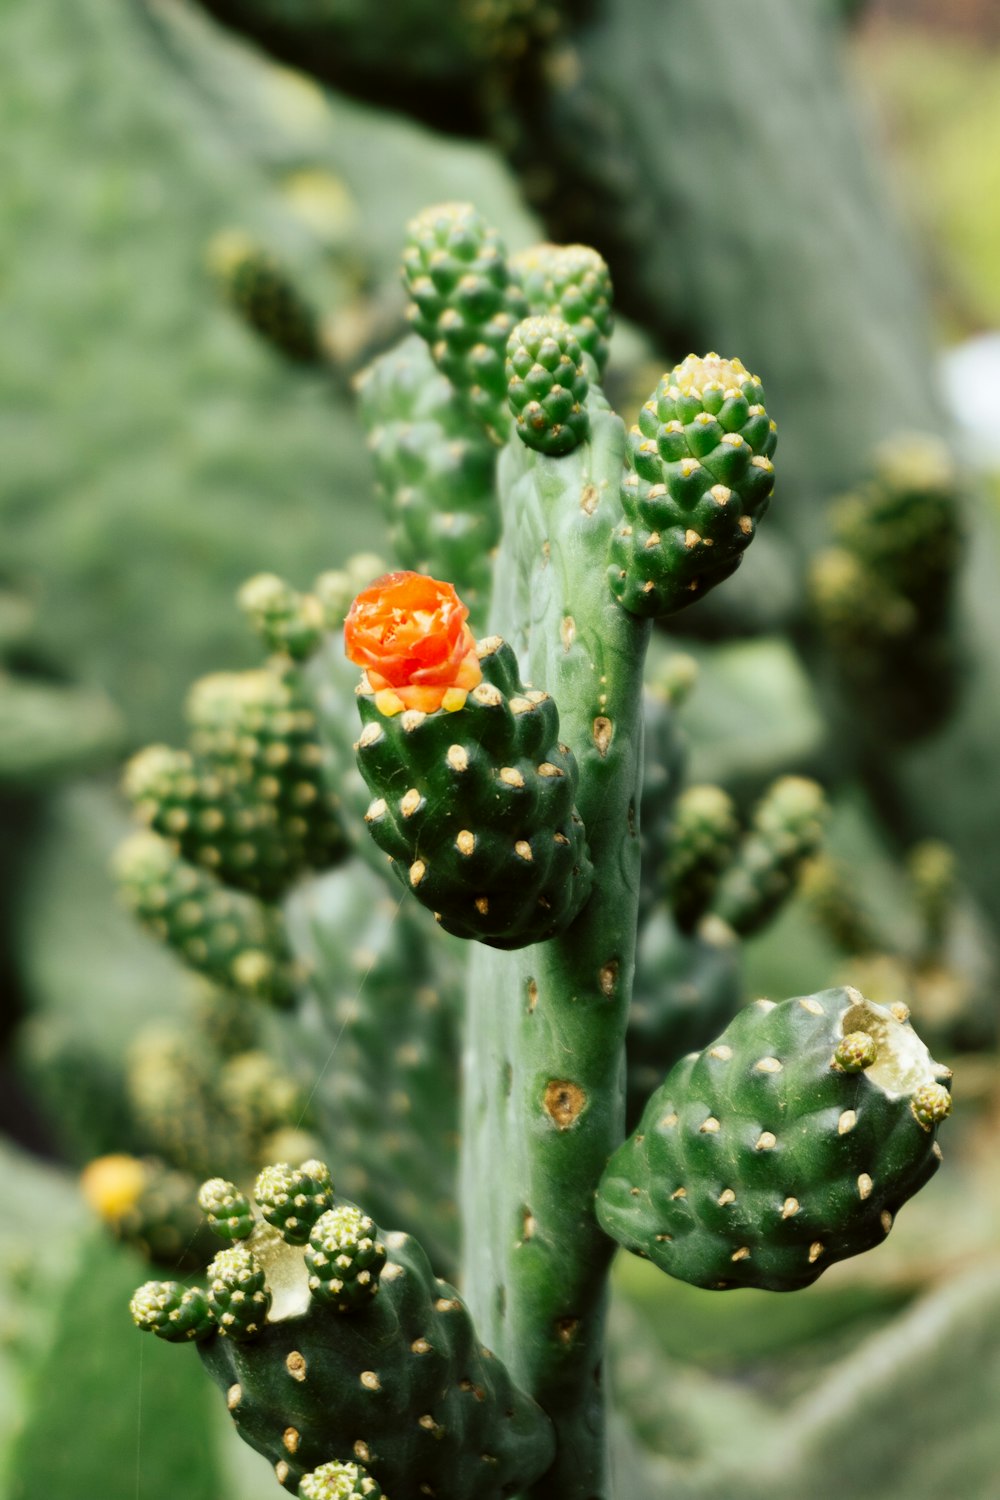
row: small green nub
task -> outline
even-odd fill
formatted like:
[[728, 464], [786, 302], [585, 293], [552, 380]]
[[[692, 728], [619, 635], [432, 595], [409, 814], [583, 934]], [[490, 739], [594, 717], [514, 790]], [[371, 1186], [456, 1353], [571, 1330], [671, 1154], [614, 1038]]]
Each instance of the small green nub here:
[[253, 1231], [255, 1220], [249, 1199], [231, 1182], [217, 1176], [203, 1183], [198, 1192], [198, 1202], [207, 1219], [210, 1228], [222, 1238], [232, 1240], [245, 1240]]
[[512, 257], [511, 268], [527, 297], [531, 314], [556, 316], [569, 325], [583, 351], [593, 359], [600, 375], [606, 363], [613, 326], [611, 278], [606, 263], [597, 251], [588, 246], [576, 244], [570, 245], [539, 244]]
[[225, 298], [248, 326], [287, 359], [303, 364], [316, 363], [322, 359], [320, 324], [315, 311], [298, 290], [286, 268], [243, 233], [232, 231], [219, 235], [209, 248], [209, 264], [218, 279]]
[[208, 1301], [212, 1316], [221, 1334], [240, 1340], [250, 1339], [258, 1335], [264, 1326], [271, 1303], [271, 1296], [266, 1284], [264, 1271], [251, 1250], [243, 1245], [236, 1245], [219, 1252], [208, 1267], [207, 1274], [209, 1278]]
[[261, 573], [252, 577], [240, 588], [237, 598], [240, 607], [247, 615], [269, 650], [286, 653], [296, 660], [302, 660], [312, 655], [322, 641], [325, 625], [325, 612], [315, 596], [301, 594], [275, 574]]
[[589, 417], [585, 405], [589, 385], [580, 344], [569, 324], [558, 318], [546, 316], [526, 319], [518, 324], [508, 340], [505, 370], [508, 383], [508, 402], [515, 419], [517, 434], [526, 445], [549, 456], [563, 456], [574, 450], [589, 437]]
[[266, 1166], [258, 1176], [254, 1193], [264, 1217], [291, 1244], [306, 1244], [315, 1223], [333, 1205], [333, 1186], [328, 1168], [323, 1162], [312, 1159], [295, 1169], [286, 1162]]
[[857, 1031], [845, 1035], [837, 1046], [834, 1056], [835, 1063], [843, 1071], [849, 1073], [859, 1072], [869, 1067], [878, 1059], [878, 1049], [875, 1040], [868, 1032]]
[[206, 1337], [214, 1331], [214, 1324], [204, 1292], [199, 1287], [186, 1287], [175, 1281], [149, 1281], [137, 1289], [130, 1302], [130, 1312], [137, 1327], [170, 1342], [183, 1342]]
[[708, 784], [690, 786], [678, 798], [673, 815], [666, 875], [669, 902], [679, 927], [684, 931], [691, 931], [709, 907], [720, 873], [728, 863], [739, 836], [739, 828], [733, 803], [727, 793], [717, 786]]
[[299, 1500], [384, 1500], [383, 1490], [364, 1468], [354, 1463], [334, 1461], [324, 1464], [301, 1479], [298, 1490]]
[[374, 1221], [353, 1205], [344, 1205], [325, 1212], [313, 1226], [305, 1256], [310, 1290], [317, 1301], [342, 1313], [355, 1312], [377, 1294], [380, 1274], [386, 1258], [386, 1248], [377, 1238], [378, 1232]]
[[911, 1100], [911, 1110], [921, 1127], [929, 1131], [946, 1119], [952, 1111], [952, 1097], [947, 1088], [937, 1083], [928, 1083], [919, 1088]]

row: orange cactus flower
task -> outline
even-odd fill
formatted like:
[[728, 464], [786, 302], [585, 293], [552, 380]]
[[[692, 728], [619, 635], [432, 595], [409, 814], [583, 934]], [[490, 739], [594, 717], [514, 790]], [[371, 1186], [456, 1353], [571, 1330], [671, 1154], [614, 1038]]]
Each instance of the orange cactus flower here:
[[364, 668], [379, 711], [388, 717], [406, 709], [454, 711], [464, 706], [468, 692], [483, 679], [473, 635], [466, 622], [469, 612], [451, 585], [412, 571], [397, 571], [378, 578], [357, 596], [345, 620], [345, 647], [348, 658]]

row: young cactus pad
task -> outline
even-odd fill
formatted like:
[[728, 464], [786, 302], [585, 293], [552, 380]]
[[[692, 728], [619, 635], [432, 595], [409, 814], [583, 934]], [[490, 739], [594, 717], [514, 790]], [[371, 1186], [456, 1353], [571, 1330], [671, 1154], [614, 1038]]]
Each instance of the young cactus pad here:
[[941, 1158], [934, 1131], [950, 1110], [949, 1071], [934, 1063], [907, 1020], [905, 1007], [887, 1010], [846, 987], [779, 1003], [760, 1000], [742, 1011], [712, 1045], [680, 1061], [649, 1101], [638, 1128], [614, 1155], [602, 1180], [598, 1204], [599, 1221], [615, 1239], [677, 1277], [708, 1289], [751, 1286], [781, 1291], [809, 1285], [832, 1263], [874, 1247], [885, 1238], [900, 1207], [934, 1174]]
[[[196, 1341], [242, 1437], [273, 1461], [277, 1478], [288, 1491], [324, 1496], [354, 1493], [333, 1485], [346, 1475], [374, 1481], [360, 1494], [411, 1497], [435, 1493], [456, 1500], [500, 1500], [536, 1480], [549, 1465], [553, 1449], [552, 1426], [538, 1406], [513, 1385], [502, 1363], [478, 1341], [469, 1314], [453, 1288], [435, 1276], [420, 1245], [404, 1234], [384, 1235], [355, 1205], [341, 1203], [318, 1216], [305, 1249], [259, 1224], [248, 1241], [220, 1252], [208, 1271], [208, 1294], [173, 1283], [147, 1283], [132, 1299], [135, 1324], [170, 1341]], [[274, 1198], [272, 1179], [289, 1175], [280, 1165], [266, 1169], [257, 1196], [269, 1207]], [[313, 1185], [330, 1181], [323, 1163], [309, 1162], [302, 1173]], [[215, 1207], [219, 1189], [210, 1183], [200, 1196]], [[354, 1462], [329, 1460], [331, 1449], [353, 1455]]]

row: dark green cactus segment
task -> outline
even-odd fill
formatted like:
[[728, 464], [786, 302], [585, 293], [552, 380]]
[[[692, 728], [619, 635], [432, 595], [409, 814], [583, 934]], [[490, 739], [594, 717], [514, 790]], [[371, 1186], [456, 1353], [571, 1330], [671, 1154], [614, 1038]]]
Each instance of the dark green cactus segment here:
[[352, 1462], [346, 1463], [335, 1461], [322, 1465], [301, 1479], [298, 1490], [299, 1500], [386, 1500], [380, 1486], [364, 1468]]
[[369, 692], [358, 697], [364, 728], [357, 745], [359, 768], [374, 798], [365, 817], [374, 840], [392, 858], [397, 876], [451, 933], [501, 948], [523, 947], [561, 933], [578, 914], [589, 893], [592, 876], [583, 827], [574, 806], [578, 770], [572, 753], [559, 740], [558, 710], [549, 694], [522, 686], [513, 650], [497, 636], [478, 643], [483, 679], [460, 710], [382, 715]]
[[[414, 335], [375, 361], [359, 380], [360, 408], [374, 462], [378, 491], [398, 561], [406, 568], [450, 580], [474, 616], [482, 616], [489, 594], [491, 555], [499, 537], [499, 518], [494, 489], [496, 447], [478, 426], [469, 422], [467, 408], [449, 381], [438, 372], [423, 340]], [[372, 567], [347, 597], [347, 606], [362, 585], [387, 570]]]
[[379, 1239], [375, 1222], [354, 1205], [346, 1204], [326, 1211], [313, 1226], [304, 1255], [311, 1293], [316, 1300], [340, 1313], [351, 1313], [364, 1306], [378, 1293], [380, 1276], [387, 1254], [385, 1246]]
[[241, 588], [238, 595], [239, 604], [269, 651], [287, 654], [295, 660], [304, 660], [313, 654], [323, 638], [325, 619], [321, 604], [313, 595], [300, 593], [277, 575], [262, 573], [250, 578]]
[[804, 777], [784, 777], [774, 783], [756, 808], [751, 827], [730, 866], [720, 881], [713, 908], [741, 937], [751, 935], [767, 924], [794, 890], [801, 867], [818, 850], [828, 814], [824, 796], [818, 784]]
[[555, 316], [570, 326], [581, 348], [593, 361], [599, 377], [607, 362], [610, 338], [613, 331], [612, 288], [609, 270], [602, 256], [589, 246], [540, 244], [512, 256], [511, 269], [527, 299], [531, 316]]
[[222, 1238], [232, 1240], [246, 1240], [252, 1232], [255, 1224], [253, 1211], [248, 1199], [233, 1183], [217, 1177], [204, 1182], [198, 1192], [198, 1203], [206, 1217], [210, 1228]]
[[470, 204], [444, 204], [425, 210], [410, 223], [403, 258], [404, 280], [411, 300], [409, 314], [414, 329], [427, 343], [437, 365], [489, 432], [502, 441], [508, 429], [507, 382], [504, 367], [507, 340], [515, 324], [528, 314], [527, 303], [519, 286], [510, 278], [505, 249], [499, 236]]
[[[858, 492], [839, 501], [830, 512], [836, 544], [815, 556], [809, 584], [816, 621], [828, 648], [832, 668], [847, 692], [863, 701], [865, 710], [883, 732], [903, 741], [929, 733], [941, 723], [954, 702], [958, 676], [958, 648], [951, 625], [957, 573], [963, 550], [965, 528], [955, 467], [945, 447], [924, 435], [891, 439], [876, 455], [873, 477]], [[920, 674], [912, 673], [913, 660], [920, 661]]]
[[328, 758], [319, 740], [316, 713], [298, 671], [267, 667], [238, 673], [214, 673], [195, 682], [187, 698], [186, 713], [192, 728], [191, 743], [195, 758], [224, 781], [234, 807], [234, 836], [242, 835], [259, 848], [258, 857], [243, 874], [243, 884], [256, 880], [261, 894], [277, 895], [305, 869], [322, 870], [340, 862], [350, 850], [339, 812], [339, 799], [329, 786]]
[[315, 1224], [333, 1205], [333, 1186], [327, 1165], [315, 1160], [309, 1160], [296, 1167], [281, 1162], [265, 1167], [256, 1180], [254, 1195], [265, 1219], [278, 1230], [288, 1243], [300, 1245], [306, 1243]]
[[684, 1055], [703, 1046], [729, 1022], [743, 1004], [744, 992], [740, 946], [731, 930], [721, 922], [705, 921], [692, 934], [679, 931], [664, 908], [655, 909], [640, 931], [635, 978], [626, 1039], [627, 1072], [626, 1129], [634, 1130], [652, 1092], [660, 1085], [666, 1072]]
[[692, 355], [662, 379], [628, 436], [621, 500], [625, 518], [612, 534], [608, 575], [612, 591], [625, 608], [641, 616], [665, 616], [687, 606], [735, 571], [769, 503], [774, 481], [773, 453], [776, 445], [776, 426], [766, 413], [761, 383], [737, 361], [710, 354], [702, 359]]
[[728, 864], [739, 837], [739, 826], [731, 798], [719, 787], [712, 785], [696, 785], [684, 790], [674, 807], [666, 874], [667, 895], [675, 920], [682, 931], [691, 932], [710, 906], [720, 874]]
[[281, 914], [250, 894], [226, 888], [214, 876], [183, 859], [168, 840], [146, 831], [133, 834], [117, 851], [115, 866], [122, 897], [139, 921], [176, 952], [191, 967], [216, 982], [278, 1005], [290, 1004], [295, 991], [294, 968], [287, 946]]
[[204, 1291], [197, 1287], [187, 1287], [175, 1281], [149, 1281], [137, 1289], [130, 1302], [130, 1312], [137, 1327], [170, 1342], [185, 1342], [205, 1338], [216, 1330]]
[[287, 269], [275, 258], [253, 242], [248, 236], [234, 232], [221, 235], [210, 246], [209, 259], [227, 301], [250, 328], [284, 357], [296, 363], [315, 364], [323, 359], [320, 322], [315, 311], [296, 286]]
[[210, 1375], [224, 1393], [239, 1435], [270, 1459], [284, 1488], [294, 1494], [305, 1476], [327, 1465], [331, 1451], [352, 1454], [388, 1496], [413, 1497], [430, 1494], [454, 1500], [499, 1500], [524, 1490], [548, 1469], [554, 1450], [551, 1422], [535, 1403], [513, 1384], [504, 1364], [481, 1345], [467, 1309], [453, 1287], [435, 1277], [423, 1249], [406, 1235], [386, 1234], [388, 1256], [376, 1295], [347, 1317], [318, 1302], [302, 1283], [300, 1305], [290, 1302], [282, 1315], [272, 1316], [252, 1344], [216, 1338], [198, 1345]]
[[[934, 1063], [904, 1016], [867, 1001], [854, 989], [836, 989], [775, 1004], [761, 1000], [743, 1010], [712, 1045], [681, 1060], [649, 1102], [637, 1130], [612, 1158], [599, 1190], [598, 1213], [603, 1226], [615, 1239], [679, 1278], [709, 1289], [747, 1286], [786, 1291], [812, 1283], [829, 1264], [880, 1244], [900, 1207], [936, 1170], [940, 1156], [932, 1136], [945, 1111], [947, 1070]], [[862, 1031], [875, 1041], [878, 1058], [861, 1071], [847, 1072], [835, 1060], [845, 1038]]]
[[212, 1317], [220, 1333], [239, 1341], [255, 1339], [264, 1328], [271, 1302], [264, 1271], [252, 1250], [243, 1245], [235, 1245], [218, 1253], [208, 1268], [208, 1303]]
[[508, 341], [505, 369], [508, 382], [508, 399], [518, 436], [528, 446], [551, 457], [565, 456], [588, 438], [589, 416], [585, 405], [589, 383], [583, 364], [581, 347], [569, 325], [558, 318], [546, 316], [526, 319], [516, 326]]

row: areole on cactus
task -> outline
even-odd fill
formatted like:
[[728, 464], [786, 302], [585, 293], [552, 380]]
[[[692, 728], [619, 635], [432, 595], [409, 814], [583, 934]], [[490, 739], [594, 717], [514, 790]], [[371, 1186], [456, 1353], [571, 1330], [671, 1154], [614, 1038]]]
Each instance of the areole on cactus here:
[[[896, 1211], [937, 1166], [936, 1130], [948, 1111], [947, 1081], [903, 1020], [848, 990], [741, 1008], [739, 939], [771, 921], [822, 838], [824, 797], [815, 782], [784, 776], [765, 793], [746, 832], [717, 787], [679, 795], [678, 695], [649, 696], [642, 677], [653, 621], [688, 606], [736, 570], [771, 497], [776, 430], [759, 381], [735, 358], [690, 356], [664, 377], [629, 432], [599, 388], [611, 323], [608, 273], [592, 250], [544, 246], [509, 260], [497, 233], [468, 205], [441, 205], [415, 220], [404, 259], [415, 332], [361, 380], [361, 407], [403, 567], [354, 581], [329, 574], [306, 596], [268, 577], [243, 595], [271, 654], [257, 691], [229, 691], [225, 713], [197, 713], [190, 751], [146, 753], [127, 778], [147, 830], [119, 865], [127, 899], [186, 960], [229, 988], [285, 1005], [280, 1033], [313, 1060], [350, 1025], [362, 1060], [329, 1100], [320, 1076], [316, 1112], [334, 1175], [357, 1201], [340, 1200], [321, 1160], [271, 1162], [252, 1183], [213, 1176], [199, 1197], [212, 1231], [233, 1242], [211, 1261], [207, 1289], [151, 1282], [132, 1303], [139, 1327], [198, 1348], [243, 1437], [269, 1457], [284, 1488], [315, 1498], [611, 1500], [602, 1369], [609, 1266], [619, 1243], [698, 1285], [794, 1287], [885, 1237]], [[363, 903], [374, 913], [385, 888], [395, 900], [362, 983], [343, 999]], [[459, 1209], [433, 1201], [418, 1172], [450, 1178], [460, 1121]], [[382, 1230], [377, 1138], [400, 1230]], [[433, 1270], [453, 1254], [461, 1217], [461, 1295]], [[624, 1076], [635, 1131], [626, 1141]], [[453, 1060], [464, 1049], [460, 1099]]]

